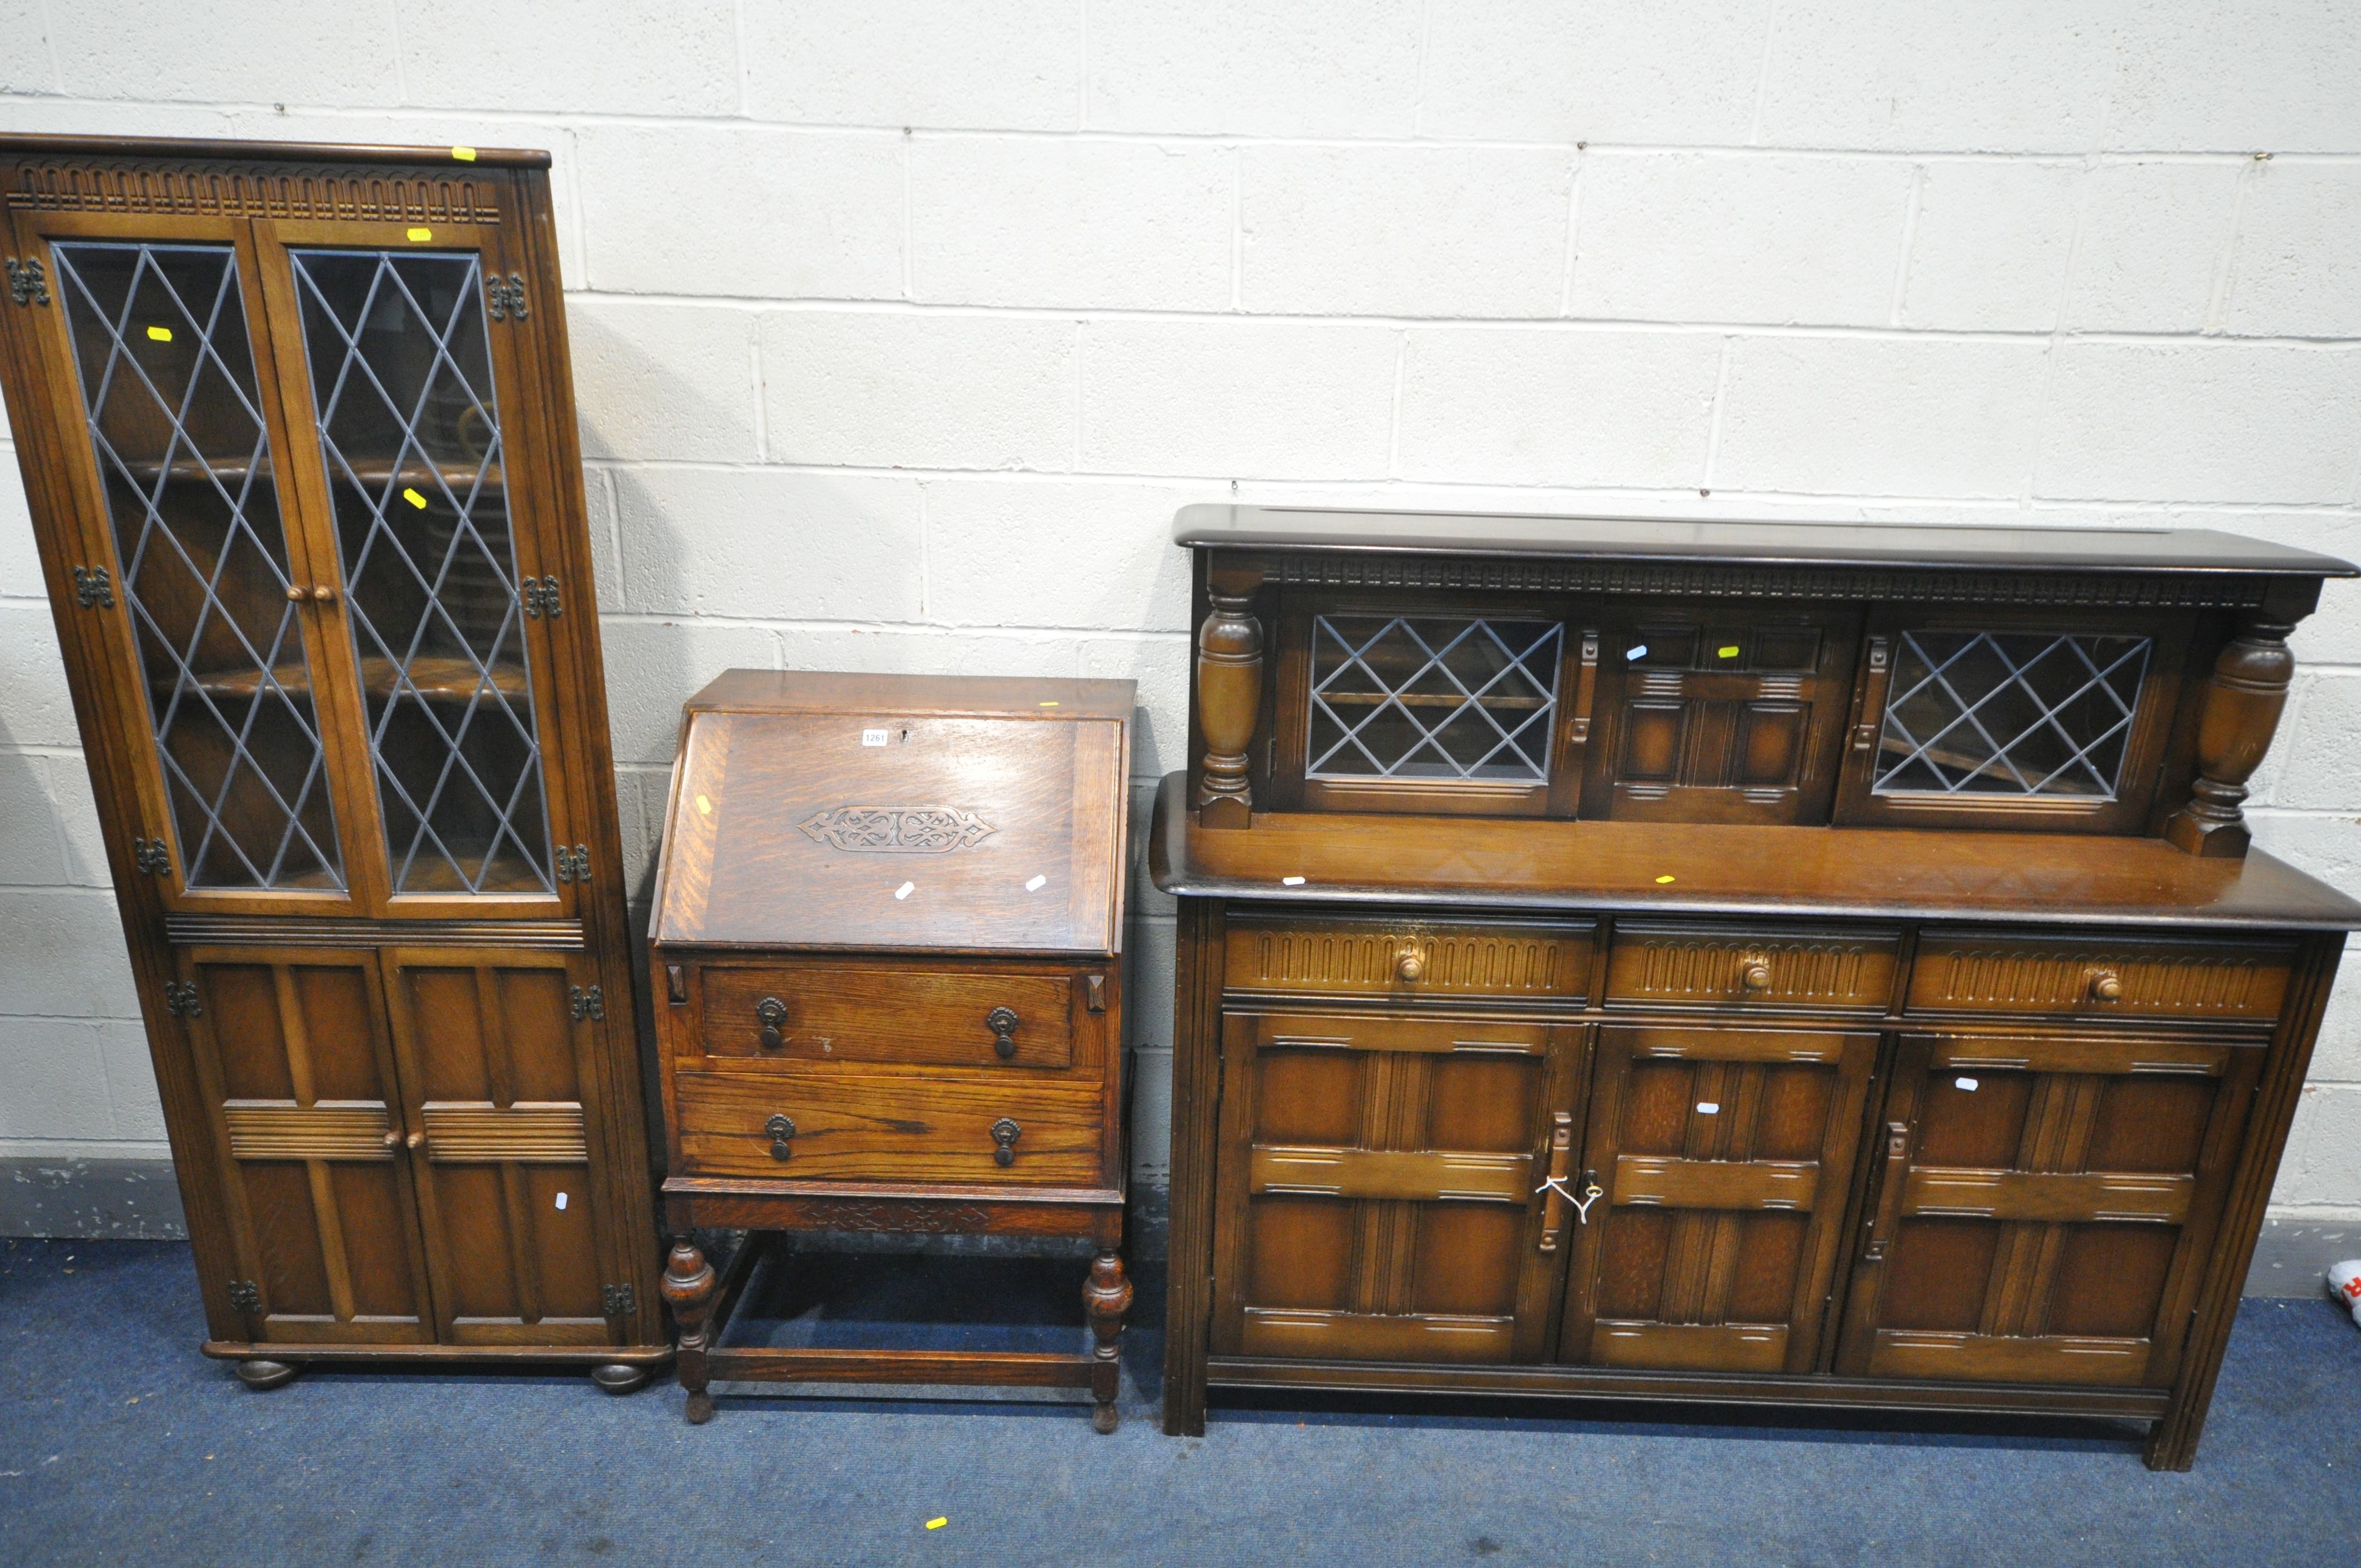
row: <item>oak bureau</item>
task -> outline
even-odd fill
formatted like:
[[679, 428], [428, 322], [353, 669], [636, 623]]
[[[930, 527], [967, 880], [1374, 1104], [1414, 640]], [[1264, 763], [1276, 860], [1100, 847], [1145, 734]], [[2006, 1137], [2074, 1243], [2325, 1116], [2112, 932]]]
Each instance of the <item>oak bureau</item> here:
[[1180, 902], [1166, 1430], [1202, 1432], [1209, 1387], [1478, 1392], [2109, 1416], [2147, 1423], [2151, 1467], [2189, 1467], [2337, 959], [2361, 905], [2250, 846], [2239, 804], [2273, 734], [2293, 665], [2285, 640], [2345, 562], [2208, 532], [1823, 526], [1323, 512], [1216, 506], [1184, 509], [1175, 536], [1195, 556], [1191, 767], [1163, 783], [1149, 836], [1152, 878]]

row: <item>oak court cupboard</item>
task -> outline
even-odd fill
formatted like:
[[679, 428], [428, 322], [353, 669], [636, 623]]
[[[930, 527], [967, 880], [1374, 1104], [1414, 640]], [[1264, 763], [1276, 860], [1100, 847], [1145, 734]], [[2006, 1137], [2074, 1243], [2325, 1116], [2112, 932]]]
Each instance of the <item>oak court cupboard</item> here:
[[2224, 534], [1460, 517], [1210, 506], [1183, 509], [1175, 538], [1195, 559], [1190, 767], [1164, 781], [1149, 832], [1152, 878], [1180, 900], [1165, 1429], [1202, 1432], [1209, 1388], [1438, 1391], [2111, 1416], [2146, 1422], [2151, 1467], [2189, 1467], [2344, 938], [2361, 905], [2251, 846], [2240, 803], [2272, 736], [2293, 666], [2285, 639], [2345, 562]]
[[0, 137], [8, 300], [0, 306], [0, 372], [175, 1157], [207, 1318], [206, 1351], [262, 1388], [315, 1360], [551, 1360], [586, 1364], [609, 1390], [634, 1388], [671, 1355], [662, 1318], [614, 789], [545, 152]]

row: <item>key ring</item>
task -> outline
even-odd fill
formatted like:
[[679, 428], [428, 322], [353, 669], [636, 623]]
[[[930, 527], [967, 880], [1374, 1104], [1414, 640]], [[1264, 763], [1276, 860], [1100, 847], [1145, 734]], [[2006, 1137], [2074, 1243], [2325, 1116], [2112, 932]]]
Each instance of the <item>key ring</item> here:
[[1587, 1187], [1583, 1196], [1578, 1197], [1565, 1184], [1566, 1178], [1555, 1176], [1545, 1176], [1543, 1182], [1533, 1190], [1537, 1194], [1548, 1191], [1554, 1191], [1575, 1207], [1579, 1222], [1587, 1224], [1587, 1210], [1605, 1195], [1603, 1190], [1594, 1182]]

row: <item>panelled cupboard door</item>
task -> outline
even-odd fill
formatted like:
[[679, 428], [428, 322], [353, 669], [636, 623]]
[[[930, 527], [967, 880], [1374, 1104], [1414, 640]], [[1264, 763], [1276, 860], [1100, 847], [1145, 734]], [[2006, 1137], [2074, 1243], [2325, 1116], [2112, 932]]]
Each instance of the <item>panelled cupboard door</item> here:
[[1231, 1013], [1224, 1015], [1214, 1246], [1219, 1290], [1211, 1333], [1214, 1354], [1410, 1362], [1532, 1363], [1546, 1357], [1571, 1207], [1541, 1189], [1572, 1159], [1583, 1028], [1477, 1018], [1430, 1019], [1350, 1014]]
[[43, 268], [46, 305], [12, 313], [37, 381], [22, 400], [46, 430], [72, 503], [50, 548], [67, 562], [50, 591], [70, 594], [103, 673], [104, 725], [138, 784], [127, 811], [138, 872], [154, 876], [168, 907], [242, 913], [335, 915], [365, 912], [378, 898], [370, 860], [351, 854], [346, 831], [358, 806], [359, 739], [336, 718], [346, 706], [328, 607], [310, 597], [321, 565], [287, 477], [290, 454], [305, 438], [285, 425], [252, 225], [239, 220], [19, 210], [10, 216], [10, 252]]
[[169, 1005], [186, 1021], [198, 1078], [214, 1122], [238, 1276], [229, 1288], [253, 1341], [322, 1343], [425, 1343], [434, 1340], [427, 1271], [418, 1232], [391, 1042], [387, 1032], [375, 954], [306, 948], [183, 948]]
[[625, 1336], [627, 1312], [609, 1324], [602, 1281], [616, 1277], [602, 1264], [612, 1249], [591, 1178], [590, 1129], [598, 1125], [593, 1039], [605, 1009], [588, 984], [593, 966], [585, 956], [553, 950], [434, 948], [387, 948], [385, 974], [423, 1238], [443, 1343], [467, 1344], [607, 1343]]
[[1599, 1192], [1578, 1230], [1558, 1358], [1602, 1365], [1727, 1372], [1805, 1372], [1814, 1369], [1853, 1169], [1862, 1107], [1878, 1046], [1875, 1034], [1608, 1026], [1600, 1029], [1579, 1189]]
[[1866, 1241], [1854, 1270], [1838, 1370], [1871, 1376], [2164, 1387], [2174, 1382], [2194, 1294], [2222, 1208], [2265, 1051], [2263, 1045], [2063, 1035], [1920, 1035], [1904, 1036], [1878, 1144]]

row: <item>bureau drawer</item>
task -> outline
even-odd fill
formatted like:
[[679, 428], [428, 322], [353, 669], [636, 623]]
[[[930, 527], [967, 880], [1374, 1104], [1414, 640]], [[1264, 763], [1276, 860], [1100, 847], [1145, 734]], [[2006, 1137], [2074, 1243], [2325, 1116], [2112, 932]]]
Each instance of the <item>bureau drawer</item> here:
[[691, 1068], [697, 1055], [733, 1061], [833, 1063], [1096, 1071], [1103, 1066], [1102, 1036], [1113, 982], [1108, 969], [914, 968], [814, 961], [752, 965], [708, 964], [695, 971], [698, 1014], [687, 1047]]
[[2268, 1023], [2280, 1012], [2295, 953], [2291, 944], [2170, 938], [2099, 938], [2036, 933], [2004, 934], [1927, 931], [1921, 937], [1910, 982], [1908, 1007], [1916, 1013], [2072, 1015], [2081, 1019], [2114, 1016]]
[[1471, 921], [1354, 916], [1270, 916], [1233, 915], [1226, 929], [1224, 984], [1232, 992], [1286, 994], [1411, 997], [1425, 995], [1580, 1001], [1587, 995], [1596, 930], [1592, 921]]
[[1897, 932], [1783, 925], [1771, 927], [1623, 919], [1616, 927], [1608, 968], [1606, 1003], [1609, 1007], [1752, 1009], [1850, 1013], [1884, 1012], [1892, 997], [1898, 938]]
[[673, 1085], [683, 1175], [723, 1175], [802, 1180], [873, 1179], [904, 1183], [1080, 1187], [1103, 1186], [1107, 1124], [1102, 1087], [1034, 1079], [1001, 1084], [906, 1076], [859, 1075], [808, 1068], [779, 1077], [744, 1073], [678, 1072]]

